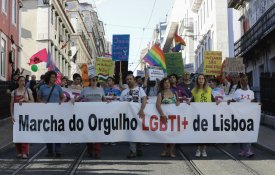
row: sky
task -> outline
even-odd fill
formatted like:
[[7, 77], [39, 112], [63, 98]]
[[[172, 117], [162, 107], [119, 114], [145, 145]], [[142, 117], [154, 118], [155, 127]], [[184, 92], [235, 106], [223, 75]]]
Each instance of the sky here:
[[140, 51], [147, 46], [151, 39], [153, 34], [153, 30], [159, 22], [165, 21], [167, 15], [171, 12], [175, 0], [78, 0], [81, 2], [87, 2], [93, 4], [95, 4], [96, 10], [100, 19], [105, 25], [105, 34], [108, 40], [108, 41], [112, 41], [112, 35], [117, 34], [130, 34], [130, 41], [129, 64], [129, 69], [134, 70], [139, 63], [140, 55]]

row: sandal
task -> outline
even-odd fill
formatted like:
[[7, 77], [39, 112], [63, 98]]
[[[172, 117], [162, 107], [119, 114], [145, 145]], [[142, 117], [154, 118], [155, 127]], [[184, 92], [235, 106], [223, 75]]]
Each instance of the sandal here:
[[170, 154], [171, 159], [172, 158], [175, 158], [177, 156], [174, 154]]
[[166, 152], [162, 152], [161, 155], [161, 157], [166, 157], [167, 156]]
[[28, 159], [28, 158], [27, 154], [23, 154], [22, 157], [24, 159]]

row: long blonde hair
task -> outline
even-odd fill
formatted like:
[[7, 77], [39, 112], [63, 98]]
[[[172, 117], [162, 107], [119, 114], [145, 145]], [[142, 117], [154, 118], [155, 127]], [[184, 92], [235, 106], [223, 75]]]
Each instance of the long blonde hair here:
[[203, 74], [199, 74], [197, 78], [196, 79], [195, 85], [194, 89], [195, 93], [199, 93], [198, 92], [200, 88], [200, 86], [198, 80], [200, 76], [203, 76], [204, 78], [203, 90], [206, 94], [208, 91], [208, 84], [207, 84], [205, 76]]

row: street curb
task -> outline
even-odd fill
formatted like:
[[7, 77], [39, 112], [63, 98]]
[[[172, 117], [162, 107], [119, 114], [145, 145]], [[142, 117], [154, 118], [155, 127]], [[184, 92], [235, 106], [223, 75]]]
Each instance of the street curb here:
[[253, 145], [258, 148], [266, 151], [272, 154], [273, 155], [275, 155], [275, 150], [274, 150], [271, 148], [265, 145], [258, 143], [254, 143]]
[[11, 120], [11, 116], [8, 117], [0, 120], [0, 123], [4, 123], [8, 121], [6, 120]]

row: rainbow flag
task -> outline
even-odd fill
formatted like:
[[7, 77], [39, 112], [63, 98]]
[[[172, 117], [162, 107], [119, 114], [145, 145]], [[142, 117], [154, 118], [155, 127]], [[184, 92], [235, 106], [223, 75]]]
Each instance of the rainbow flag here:
[[180, 52], [178, 51], [182, 50], [182, 45], [185, 46], [186, 46], [186, 44], [184, 40], [183, 41], [182, 37], [178, 36], [175, 32], [174, 38], [175, 42], [175, 47], [173, 48], [172, 49], [173, 52]]
[[164, 72], [167, 72], [166, 63], [165, 57], [163, 52], [158, 45], [154, 45], [147, 53], [144, 58], [145, 62], [146, 62], [151, 66], [158, 66], [162, 68]]

